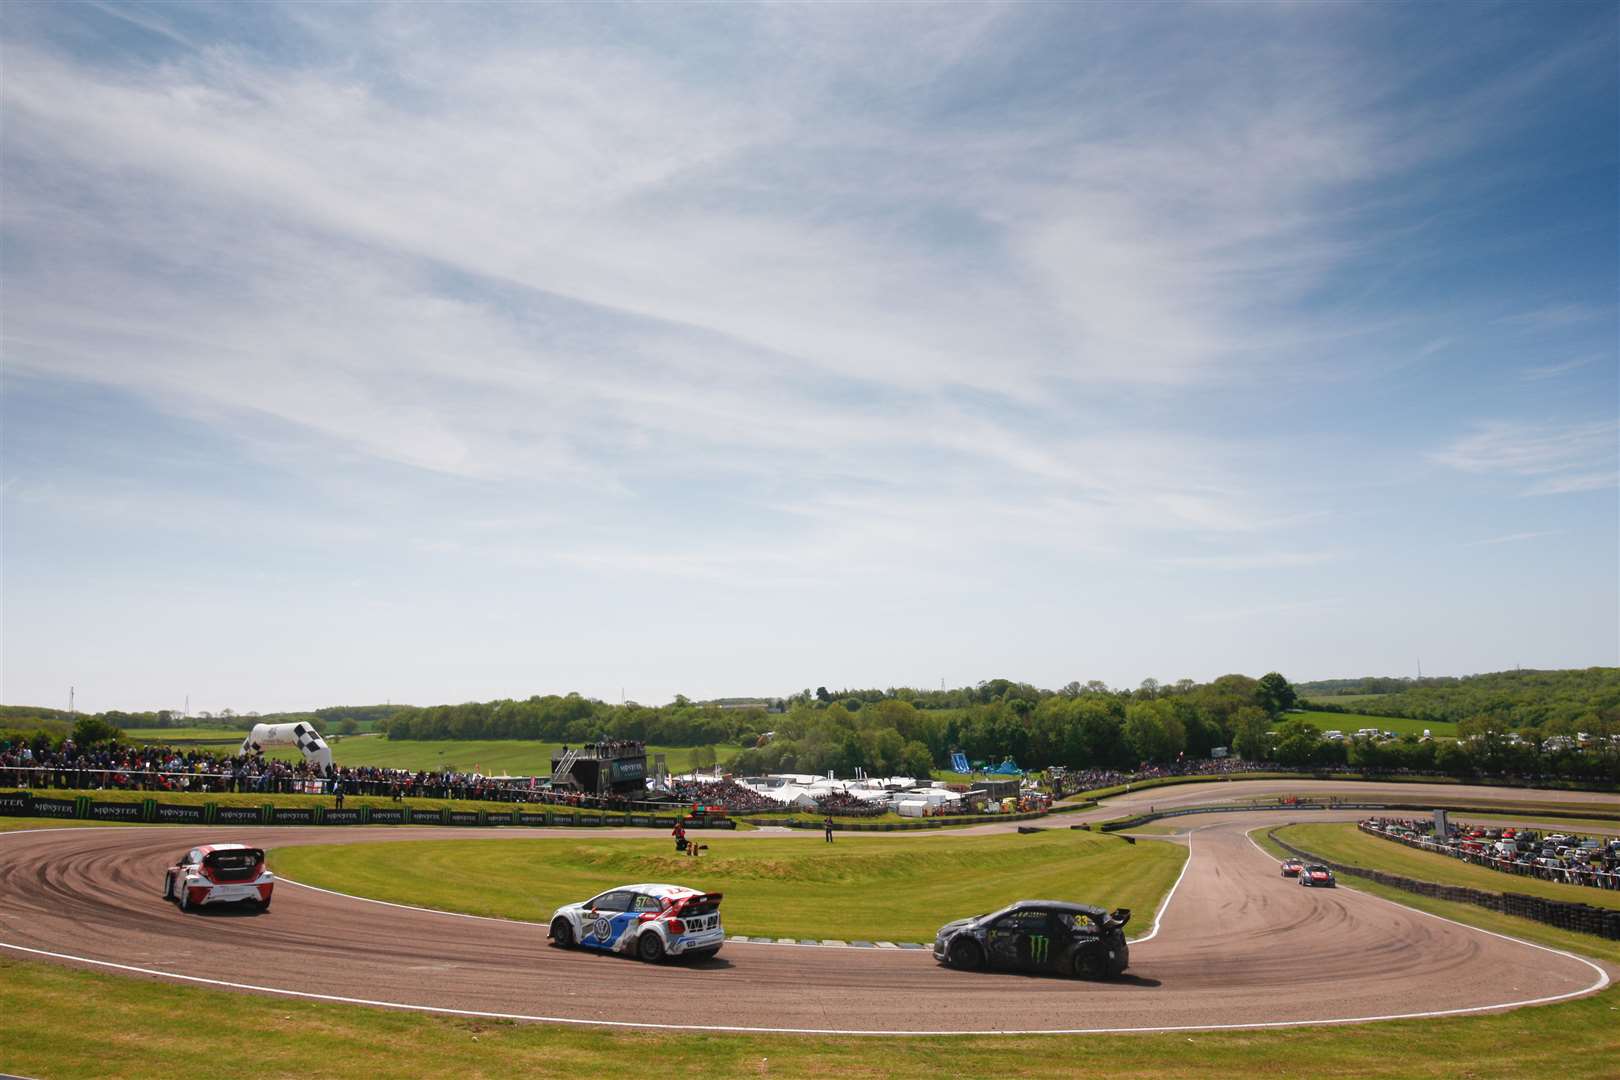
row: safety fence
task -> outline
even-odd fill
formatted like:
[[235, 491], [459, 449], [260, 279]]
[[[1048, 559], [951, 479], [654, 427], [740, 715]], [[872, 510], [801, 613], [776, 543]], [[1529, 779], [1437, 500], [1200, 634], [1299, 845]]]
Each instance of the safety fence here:
[[262, 825], [408, 825], [548, 827], [631, 827], [673, 828], [678, 822], [690, 829], [736, 829], [735, 820], [728, 818], [683, 816], [666, 811], [662, 813], [575, 813], [550, 809], [470, 810], [363, 806], [341, 809], [320, 805], [292, 807], [272, 805], [224, 805], [212, 802], [179, 804], [161, 802], [156, 799], [109, 801], [82, 794], [69, 798], [44, 797], [28, 792], [0, 792], [0, 815], [65, 819], [168, 824], [249, 826]]
[[1512, 893], [1502, 894], [1414, 879], [1368, 868], [1332, 861], [1279, 839], [1272, 828], [1267, 831], [1267, 838], [1284, 850], [1307, 863], [1325, 865], [1337, 873], [1355, 875], [1377, 883], [1419, 895], [1477, 906], [1493, 911], [1525, 918], [1566, 930], [1593, 935], [1611, 940], [1620, 940], [1620, 910]]
[[[1057, 814], [1088, 810], [1097, 807], [1095, 802], [1073, 804], [1036, 811], [975, 814], [957, 814], [893, 822], [843, 822], [834, 820], [833, 831], [872, 832], [907, 831], [969, 825], [1025, 821]], [[816, 830], [826, 828], [825, 821], [801, 818], [785, 819], [762, 817], [744, 817], [737, 819], [751, 825]]]
[[1506, 873], [1558, 883], [1611, 890], [1620, 890], [1620, 874], [1587, 867], [1554, 867], [1523, 863], [1482, 852], [1470, 852], [1423, 837], [1408, 837], [1388, 834], [1369, 822], [1360, 822], [1357, 827], [1364, 833], [1414, 848], [1448, 856], [1475, 865]]

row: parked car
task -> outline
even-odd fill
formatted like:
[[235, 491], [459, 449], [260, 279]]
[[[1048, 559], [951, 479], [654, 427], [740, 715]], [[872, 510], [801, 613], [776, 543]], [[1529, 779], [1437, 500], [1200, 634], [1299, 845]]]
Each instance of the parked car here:
[[984, 968], [1049, 972], [1091, 978], [1115, 977], [1126, 969], [1130, 953], [1122, 930], [1131, 917], [1128, 908], [1109, 911], [1099, 907], [1058, 901], [1024, 900], [992, 913], [950, 922], [938, 930], [932, 953], [937, 961], [951, 967], [970, 970]]

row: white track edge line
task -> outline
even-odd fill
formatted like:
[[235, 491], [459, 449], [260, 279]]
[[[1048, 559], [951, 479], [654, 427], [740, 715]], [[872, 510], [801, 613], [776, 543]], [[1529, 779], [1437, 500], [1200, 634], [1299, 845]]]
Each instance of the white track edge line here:
[[1187, 855], [1180, 873], [1169, 891], [1159, 905], [1151, 931], [1147, 934], [1139, 938], [1127, 940], [1127, 945], [1138, 945], [1151, 940], [1158, 935], [1163, 918], [1183, 880], [1193, 859], [1193, 829], [1187, 833]]
[[[1594, 961], [1577, 954], [1459, 921], [1359, 889], [1353, 889], [1356, 893], [1394, 906], [1473, 931], [1577, 961], [1586, 965], [1598, 973], [1599, 978], [1597, 982], [1583, 991], [1578, 991], [1563, 996], [1594, 993], [1603, 989], [1609, 984], [1610, 978], [1606, 970]], [[1252, 833], [1268, 826], [1258, 826], [1244, 832], [1245, 838], [1268, 860], [1275, 858], [1254, 840]]]
[[1589, 993], [1589, 989], [1529, 1000], [1454, 1009], [1362, 1017], [1203, 1025], [1051, 1029], [879, 1030], [861, 1029], [766, 1027], [731, 1025], [670, 1024], [546, 1016], [473, 1010], [342, 996], [218, 980], [60, 953], [0, 942], [0, 948], [46, 957], [199, 984], [287, 997], [443, 1015], [551, 1023], [574, 1026], [624, 1028], [646, 1030], [772, 1034], [913, 1037], [1071, 1035], [1150, 1033], [1260, 1029], [1343, 1025], [1393, 1020], [1431, 1018], [1497, 1011], [1552, 1002]]

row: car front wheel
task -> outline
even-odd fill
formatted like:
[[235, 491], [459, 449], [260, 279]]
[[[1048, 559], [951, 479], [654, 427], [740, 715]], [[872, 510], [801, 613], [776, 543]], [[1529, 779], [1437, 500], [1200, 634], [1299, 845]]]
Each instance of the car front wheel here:
[[976, 970], [982, 967], [984, 962], [984, 954], [977, 942], [965, 937], [958, 937], [951, 942], [946, 956], [950, 966], [964, 970]]
[[553, 943], [557, 948], [571, 948], [574, 944], [574, 935], [572, 927], [565, 919], [556, 919], [552, 924], [550, 930]]

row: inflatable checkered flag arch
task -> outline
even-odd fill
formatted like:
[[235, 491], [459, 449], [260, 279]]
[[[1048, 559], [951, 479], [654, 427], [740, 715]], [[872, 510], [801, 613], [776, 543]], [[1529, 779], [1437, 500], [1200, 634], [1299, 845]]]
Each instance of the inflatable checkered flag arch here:
[[301, 722], [289, 724], [255, 724], [238, 751], [243, 754], [263, 751], [266, 747], [279, 746], [297, 746], [307, 761], [314, 764], [323, 771], [332, 765], [332, 754], [325, 741], [311, 725]]

